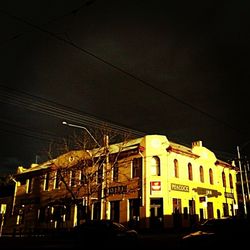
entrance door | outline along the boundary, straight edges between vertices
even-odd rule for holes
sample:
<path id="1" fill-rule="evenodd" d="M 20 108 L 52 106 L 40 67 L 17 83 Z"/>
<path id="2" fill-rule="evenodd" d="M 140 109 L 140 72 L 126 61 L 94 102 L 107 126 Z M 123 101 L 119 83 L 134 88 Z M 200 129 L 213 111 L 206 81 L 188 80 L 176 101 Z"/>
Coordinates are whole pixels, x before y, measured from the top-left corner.
<path id="1" fill-rule="evenodd" d="M 207 215 L 208 219 L 213 218 L 214 218 L 213 203 L 211 202 L 207 202 Z"/>
<path id="2" fill-rule="evenodd" d="M 162 228 L 163 226 L 163 198 L 151 198 L 150 201 L 150 228 L 157 229 Z"/>

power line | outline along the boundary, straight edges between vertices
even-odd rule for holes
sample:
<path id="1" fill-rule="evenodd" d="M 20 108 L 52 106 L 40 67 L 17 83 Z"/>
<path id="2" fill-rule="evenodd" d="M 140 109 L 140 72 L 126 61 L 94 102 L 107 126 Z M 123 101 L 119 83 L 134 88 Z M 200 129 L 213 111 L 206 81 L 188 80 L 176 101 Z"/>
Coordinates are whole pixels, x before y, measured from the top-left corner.
<path id="1" fill-rule="evenodd" d="M 19 17 L 11 14 L 4 10 L 0 9 L 0 12 L 10 17 L 11 18 L 23 23 L 34 28 L 34 29 L 38 30 L 43 33 L 47 34 L 56 39 L 84 53 L 109 66 L 123 74 L 124 74 L 135 80 L 143 85 L 148 87 L 159 93 L 168 97 L 183 105 L 188 107 L 193 110 L 229 128 L 239 133 L 243 132 L 239 130 L 234 127 L 230 124 L 199 108 L 163 90 L 155 86 L 149 82 L 142 79 L 113 64 L 108 61 L 81 47 L 77 45 L 73 42 L 65 39 L 59 36 L 54 33 L 39 26 Z"/>
<path id="2" fill-rule="evenodd" d="M 69 120 L 72 122 L 83 124 L 101 129 L 105 127 L 109 128 L 114 131 L 130 134 L 136 136 L 141 136 L 145 134 L 145 133 L 121 126 L 113 123 L 98 119 L 96 117 L 85 114 L 78 110 L 56 103 L 57 102 L 50 101 L 44 98 L 39 97 L 14 89 L 4 86 L 0 85 L 0 102 L 8 104 L 14 105 L 30 110 L 38 112 L 64 120 Z"/>
<path id="3" fill-rule="evenodd" d="M 0 128 L 0 131 L 6 132 L 11 134 L 15 134 L 23 136 L 32 138 L 38 140 L 42 141 L 51 142 L 51 139 L 47 137 L 43 137 L 40 135 L 39 135 L 32 133 L 27 132 L 29 131 L 23 132 L 22 132 L 15 130 Z"/>
<path id="4" fill-rule="evenodd" d="M 72 15 L 74 15 L 78 12 L 84 7 L 88 7 L 96 1 L 97 0 L 88 0 L 84 2 L 78 7 L 60 16 L 53 18 L 55 19 L 50 20 L 42 25 L 49 25 L 62 19 L 63 18 L 68 17 Z M 0 41 L 0 45 L 5 44 L 11 41 L 19 38 L 25 34 L 33 32 L 31 30 L 16 34 L 7 39 Z"/>
<path id="5" fill-rule="evenodd" d="M 19 124 L 2 119 L 0 119 L 0 126 L 1 124 L 0 130 L 11 133 L 11 132 L 22 135 L 39 139 L 40 140 L 44 140 L 49 141 L 61 139 L 57 135 L 45 132 L 41 132 L 32 128 L 29 128 L 22 126 Z M 10 128 L 14 128 L 12 129 L 10 131 Z M 6 128 L 7 126 L 7 130 Z"/>

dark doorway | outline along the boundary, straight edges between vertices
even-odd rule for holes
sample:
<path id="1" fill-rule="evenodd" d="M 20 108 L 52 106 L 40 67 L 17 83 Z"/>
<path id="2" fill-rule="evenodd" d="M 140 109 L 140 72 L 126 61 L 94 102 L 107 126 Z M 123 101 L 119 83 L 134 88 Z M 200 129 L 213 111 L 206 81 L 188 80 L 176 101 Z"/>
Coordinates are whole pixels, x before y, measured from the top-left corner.
<path id="1" fill-rule="evenodd" d="M 155 229 L 159 229 L 163 227 L 163 198 L 151 198 L 150 201 L 150 228 Z"/>

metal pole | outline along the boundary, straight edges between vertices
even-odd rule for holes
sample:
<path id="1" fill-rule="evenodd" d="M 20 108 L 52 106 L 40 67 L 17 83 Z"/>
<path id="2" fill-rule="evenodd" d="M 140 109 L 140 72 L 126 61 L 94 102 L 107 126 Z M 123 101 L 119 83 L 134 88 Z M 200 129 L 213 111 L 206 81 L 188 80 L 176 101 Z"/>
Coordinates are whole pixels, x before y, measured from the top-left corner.
<path id="1" fill-rule="evenodd" d="M 109 158 L 109 148 L 108 150 L 109 144 L 109 139 L 108 135 L 105 135 L 104 138 L 105 156 L 105 166 L 103 176 L 104 174 L 103 192 L 104 196 L 103 199 L 104 211 L 104 219 L 107 219 L 108 217 L 108 209 L 107 202 L 108 184 L 108 176 Z M 105 193 L 104 191 L 105 189 L 106 191 Z"/>
<path id="2" fill-rule="evenodd" d="M 16 180 L 11 176 L 10 179 L 11 180 L 15 183 L 14 193 L 13 198 L 12 204 L 11 215 L 15 214 L 14 213 L 16 199 L 17 185 L 18 184 Z"/>
<path id="3" fill-rule="evenodd" d="M 240 173 L 241 184 L 242 190 L 243 201 L 244 209 L 244 214 L 247 215 L 246 201 L 245 196 L 244 187 L 243 180 L 242 171 L 241 162 L 240 153 L 239 146 L 237 146 L 237 152 L 239 165 Z"/>
<path id="4" fill-rule="evenodd" d="M 249 164 L 247 160 L 245 165 L 244 163 L 245 180 L 246 180 L 247 193 L 248 201 L 250 200 L 249 185 L 248 181 L 249 182 L 246 166 L 246 163 L 248 165 Z M 249 169 L 249 166 L 248 167 Z"/>

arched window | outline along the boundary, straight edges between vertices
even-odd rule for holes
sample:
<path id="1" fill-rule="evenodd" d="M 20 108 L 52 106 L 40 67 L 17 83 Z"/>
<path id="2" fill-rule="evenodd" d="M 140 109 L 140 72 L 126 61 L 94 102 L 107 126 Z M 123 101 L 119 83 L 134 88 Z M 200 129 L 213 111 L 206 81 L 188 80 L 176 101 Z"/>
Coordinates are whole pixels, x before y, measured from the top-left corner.
<path id="1" fill-rule="evenodd" d="M 200 182 L 204 183 L 204 171 L 203 166 L 200 166 Z"/>
<path id="2" fill-rule="evenodd" d="M 233 179 L 231 173 L 229 175 L 229 181 L 231 190 L 233 187 Z"/>
<path id="3" fill-rule="evenodd" d="M 176 159 L 174 159 L 174 176 L 177 178 L 179 178 L 179 169 L 178 160 Z"/>
<path id="4" fill-rule="evenodd" d="M 153 156 L 151 159 L 151 168 L 150 166 L 151 171 L 151 175 L 154 176 L 160 176 L 160 160 L 158 156 Z"/>
<path id="5" fill-rule="evenodd" d="M 192 165 L 191 163 L 188 163 L 188 178 L 189 180 L 193 180 L 193 176 Z"/>
<path id="6" fill-rule="evenodd" d="M 226 177 L 224 171 L 222 173 L 222 179 L 223 187 L 226 187 Z"/>
<path id="7" fill-rule="evenodd" d="M 209 176 L 210 184 L 214 185 L 212 184 L 214 184 L 213 176 L 213 172 L 211 168 L 209 170 Z"/>

